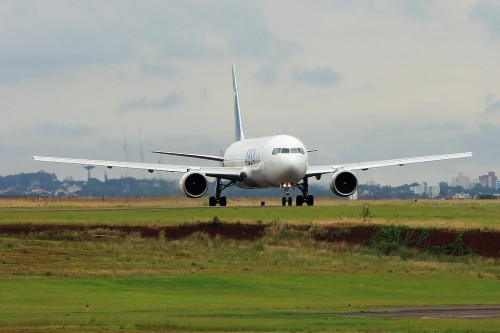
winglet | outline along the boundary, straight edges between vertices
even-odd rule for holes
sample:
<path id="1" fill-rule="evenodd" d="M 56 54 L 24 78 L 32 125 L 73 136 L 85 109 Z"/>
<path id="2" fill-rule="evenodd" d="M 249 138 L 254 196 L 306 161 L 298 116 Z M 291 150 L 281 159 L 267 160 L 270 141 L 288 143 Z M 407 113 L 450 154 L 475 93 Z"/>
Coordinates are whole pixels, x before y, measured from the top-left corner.
<path id="1" fill-rule="evenodd" d="M 237 88 L 236 78 L 235 71 L 235 67 L 236 66 L 232 65 L 233 90 L 234 96 L 234 102 L 235 124 L 235 137 L 236 141 L 240 141 L 245 139 L 243 131 L 241 117 L 239 103 Z"/>

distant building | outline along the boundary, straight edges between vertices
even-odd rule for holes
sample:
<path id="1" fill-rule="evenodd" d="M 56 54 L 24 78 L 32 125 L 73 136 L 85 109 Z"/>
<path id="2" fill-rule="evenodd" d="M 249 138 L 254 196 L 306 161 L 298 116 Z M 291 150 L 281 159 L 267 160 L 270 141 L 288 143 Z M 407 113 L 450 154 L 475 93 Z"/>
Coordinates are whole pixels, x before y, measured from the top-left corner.
<path id="1" fill-rule="evenodd" d="M 497 187 L 498 178 L 497 177 L 493 171 L 491 171 L 486 175 L 479 176 L 479 183 L 484 187 L 486 187 L 496 189 Z"/>
<path id="2" fill-rule="evenodd" d="M 428 186 L 427 189 L 426 194 L 431 198 L 435 198 L 439 196 L 440 194 L 440 187 L 438 186 Z"/>
<path id="3" fill-rule="evenodd" d="M 463 174 L 463 172 L 459 172 L 457 177 L 452 177 L 451 182 L 451 186 L 456 187 L 456 186 L 460 186 L 464 188 L 464 189 L 468 189 L 472 187 L 471 179 Z"/>
<path id="4" fill-rule="evenodd" d="M 420 195 L 426 194 L 429 198 L 434 198 L 440 195 L 440 187 L 438 186 L 430 186 L 425 182 L 422 183 L 417 186 L 413 186 L 410 188 L 415 194 Z"/>
<path id="5" fill-rule="evenodd" d="M 410 187 L 411 191 L 418 195 L 421 195 L 425 193 L 426 184 L 424 183 L 419 185 Z"/>
<path id="6" fill-rule="evenodd" d="M 472 196 L 468 194 L 464 193 L 459 193 L 454 195 L 453 195 L 452 199 L 459 200 L 467 200 L 472 199 Z"/>
<path id="7" fill-rule="evenodd" d="M 349 195 L 349 200 L 357 200 L 358 198 L 358 191 L 354 192 L 350 197 Z"/>

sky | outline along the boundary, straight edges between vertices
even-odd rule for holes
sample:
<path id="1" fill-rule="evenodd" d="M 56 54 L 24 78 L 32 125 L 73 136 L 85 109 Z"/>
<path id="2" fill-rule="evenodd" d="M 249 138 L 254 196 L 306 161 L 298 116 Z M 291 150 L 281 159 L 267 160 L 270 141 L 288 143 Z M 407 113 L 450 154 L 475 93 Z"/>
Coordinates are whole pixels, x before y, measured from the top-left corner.
<path id="1" fill-rule="evenodd" d="M 500 2 L 484 0 L 435 1 L 431 0 L 395 0 L 241 1 L 237 0 L 129 1 L 19 1 L 1 0 L 0 8 L 0 175 L 43 170 L 56 173 L 59 178 L 86 179 L 87 171 L 80 166 L 53 164 L 32 161 L 32 155 L 187 164 L 195 164 L 199 161 L 152 154 L 153 149 L 217 155 L 234 141 L 231 65 L 235 64 L 244 131 L 247 138 L 286 133 L 298 137 L 310 149 L 318 149 L 309 159 L 311 165 L 335 164 L 468 151 L 474 152 L 474 158 L 400 167 L 391 167 L 358 172 L 359 180 L 393 185 L 426 181 L 434 185 L 443 180 L 448 181 L 460 171 L 473 178 L 492 170 L 500 172 Z M 127 175 L 146 177 L 147 172 L 107 170 L 108 177 Z M 106 170 L 98 168 L 91 172 L 101 179 Z M 152 177 L 166 177 L 155 173 Z"/>

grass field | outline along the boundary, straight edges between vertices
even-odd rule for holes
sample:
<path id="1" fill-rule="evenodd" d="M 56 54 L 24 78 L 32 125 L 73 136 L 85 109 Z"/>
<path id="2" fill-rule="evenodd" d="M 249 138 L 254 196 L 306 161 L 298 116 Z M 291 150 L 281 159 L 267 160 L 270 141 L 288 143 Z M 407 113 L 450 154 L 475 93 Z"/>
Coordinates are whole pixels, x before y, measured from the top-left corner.
<path id="1" fill-rule="evenodd" d="M 148 207 L 148 201 L 116 201 L 104 202 L 96 200 L 84 201 L 63 201 L 45 202 L 41 205 L 35 205 L 36 201 L 0 201 L 0 223 L 26 223 L 65 224 L 70 223 L 112 225 L 155 225 L 211 221 L 215 216 L 223 222 L 268 223 L 278 221 L 288 223 L 323 223 L 350 224 L 354 223 L 399 224 L 415 227 L 431 227 L 455 229 L 479 229 L 500 230 L 500 201 L 442 201 L 422 200 L 416 203 L 412 201 L 355 201 L 323 200 L 313 207 L 289 207 L 273 206 L 269 207 L 249 206 L 258 202 L 247 200 L 235 200 L 236 204 L 243 202 L 244 205 L 233 207 L 194 207 L 190 209 L 159 209 L 169 207 L 173 204 L 168 200 L 150 202 Z M 109 210 L 96 211 L 89 208 L 137 208 L 138 210 L 121 210 L 117 211 Z M 51 211 L 49 210 L 77 208 L 88 209 L 89 211 L 78 212 L 64 211 Z M 176 198 L 173 202 L 181 206 L 191 201 Z M 363 218 L 362 213 L 365 204 L 369 209 L 369 218 Z M 25 214 L 9 212 L 20 208 L 28 210 Z M 29 211 L 41 208 L 48 210 L 34 214 Z M 150 208 L 160 208 L 155 210 Z"/>
<path id="2" fill-rule="evenodd" d="M 348 202 L 316 207 L 270 207 L 262 208 L 242 207 L 219 209 L 203 208 L 170 210 L 46 212 L 12 213 L 8 205 L 3 205 L 0 223 L 109 224 L 126 224 L 157 225 L 198 221 L 211 221 L 215 215 L 222 221 L 274 222 L 263 238 L 253 241 L 238 241 L 213 238 L 200 233 L 175 241 L 145 239 L 133 234 L 122 234 L 104 229 L 98 231 L 100 237 L 91 237 L 79 231 L 12 236 L 0 235 L 0 332 L 63 332 L 224 331 L 261 332 L 400 331 L 496 332 L 500 326 L 500 319 L 471 320 L 449 319 L 430 320 L 426 319 L 348 318 L 339 314 L 361 310 L 371 311 L 369 307 L 466 304 L 500 304 L 500 260 L 473 256 L 455 257 L 438 257 L 407 248 L 388 257 L 367 246 L 348 246 L 344 243 L 317 242 L 284 226 L 285 222 L 299 223 L 356 222 L 431 224 L 450 222 L 449 226 L 498 229 L 499 205 L 494 202 L 475 203 L 420 202 L 417 207 L 408 202 L 369 202 L 370 217 L 363 219 L 359 216 L 364 204 Z"/>

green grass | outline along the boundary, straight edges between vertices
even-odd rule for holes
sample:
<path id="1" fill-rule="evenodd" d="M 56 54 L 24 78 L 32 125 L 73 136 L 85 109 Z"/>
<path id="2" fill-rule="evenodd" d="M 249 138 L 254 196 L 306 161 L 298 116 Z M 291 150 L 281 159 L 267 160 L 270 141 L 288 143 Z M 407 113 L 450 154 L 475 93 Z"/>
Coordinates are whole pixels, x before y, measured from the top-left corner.
<path id="1" fill-rule="evenodd" d="M 235 241 L 209 237 L 199 233 L 178 241 L 151 240 L 104 229 L 95 231 L 100 237 L 81 231 L 48 232 L 21 236 L 0 235 L 0 332 L 116 332 L 172 331 L 311 332 L 353 331 L 496 332 L 500 326 L 500 319 L 476 320 L 442 319 L 436 320 L 414 319 L 346 318 L 341 313 L 364 310 L 369 312 L 371 307 L 392 306 L 474 304 L 498 304 L 500 299 L 500 260 L 473 256 L 451 257 L 434 255 L 407 248 L 397 250 L 388 255 L 373 247 L 313 241 L 310 232 L 287 228 L 283 223 L 271 223 L 264 237 L 255 241 Z M 0 223 L 151 225 L 212 221 L 216 215 L 223 222 L 261 222 L 286 221 L 303 225 L 356 221 L 363 223 L 419 223 L 434 226 L 438 223 L 450 222 L 450 226 L 496 228 L 499 205 L 495 203 L 476 204 L 472 203 L 460 204 L 425 202 L 413 207 L 410 202 L 370 202 L 370 216 L 362 222 L 363 203 L 348 203 L 344 206 L 240 208 L 236 207 L 161 210 L 24 213 L 0 212 Z"/>
<path id="2" fill-rule="evenodd" d="M 398 305 L 496 303 L 500 296 L 496 281 L 473 278 L 451 278 L 445 280 L 437 274 L 422 276 L 413 280 L 406 275 L 392 274 L 356 274 L 351 276 L 332 273 L 263 275 L 256 273 L 241 275 L 194 275 L 148 278 L 108 279 L 82 279 L 38 278 L 4 279 L 0 282 L 2 301 L 0 305 L 0 327 L 33 326 L 40 327 L 59 326 L 146 328 L 164 327 L 189 329 L 261 331 L 302 330 L 362 329 L 368 327 L 377 327 L 381 321 L 387 326 L 379 329 L 395 329 L 411 322 L 412 327 L 429 327 L 425 322 L 404 320 L 352 319 L 335 316 L 326 317 L 319 314 L 356 311 L 372 306 Z M 484 322 L 471 327 L 483 326 Z M 497 325 L 500 320 L 492 320 Z M 310 316 L 296 316 L 302 314 Z"/>
<path id="3" fill-rule="evenodd" d="M 199 234 L 177 241 L 152 240 L 110 233 L 108 238 L 88 238 L 80 232 L 47 235 L 43 233 L 25 236 L 0 238 L 0 327 L 10 332 L 27 328 L 50 331 L 54 329 L 111 330 L 122 328 L 127 330 L 230 331 L 304 331 L 363 330 L 398 331 L 409 328 L 413 330 L 472 330 L 494 331 L 500 320 L 481 320 L 470 322 L 455 320 L 426 321 L 422 320 L 361 318 L 347 318 L 337 315 L 351 311 L 359 311 L 372 306 L 438 305 L 461 304 L 497 304 L 500 297 L 500 266 L 496 260 L 473 257 L 438 257 L 408 249 L 405 255 L 384 256 L 369 248 L 313 241 L 305 234 L 275 223 L 260 241 L 230 241 Z M 326 313 L 336 313 L 332 316 L 320 315 Z"/>
<path id="4" fill-rule="evenodd" d="M 275 221 L 291 223 L 348 223 L 363 221 L 363 202 L 348 202 L 344 205 L 305 207 L 237 207 L 211 208 L 207 207 L 159 210 L 107 211 L 88 211 L 76 212 L 66 211 L 17 213 L 5 208 L 0 210 L 0 223 L 5 224 L 23 223 L 40 224 L 71 224 L 130 225 L 143 225 L 189 223 L 204 221 L 212 221 L 215 217 L 224 222 L 248 222 L 253 223 L 257 221 L 268 223 Z M 466 202 L 462 203 L 443 201 L 421 201 L 416 205 L 411 201 L 368 202 L 370 215 L 368 219 L 371 223 L 396 224 L 415 226 L 440 227 L 456 229 L 468 229 L 475 228 L 500 230 L 500 203 L 492 202 Z"/>

